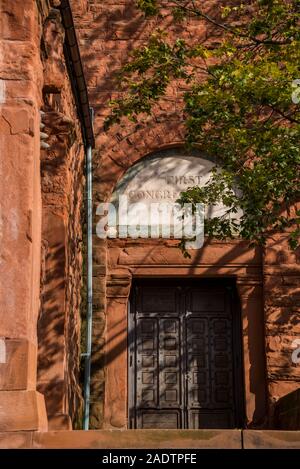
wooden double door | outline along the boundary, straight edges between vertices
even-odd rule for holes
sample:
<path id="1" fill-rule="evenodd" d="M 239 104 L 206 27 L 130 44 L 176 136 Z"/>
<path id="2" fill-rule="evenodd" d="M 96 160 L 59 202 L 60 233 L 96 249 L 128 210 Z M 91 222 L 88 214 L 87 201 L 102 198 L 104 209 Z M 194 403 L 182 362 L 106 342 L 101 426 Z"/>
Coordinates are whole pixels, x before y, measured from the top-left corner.
<path id="1" fill-rule="evenodd" d="M 240 317 L 237 298 L 234 285 L 230 280 L 179 280 L 167 281 L 162 279 L 136 281 L 132 291 L 129 314 L 129 366 L 128 373 L 129 428 L 183 429 L 216 428 L 235 428 L 243 425 L 243 385 Z"/>

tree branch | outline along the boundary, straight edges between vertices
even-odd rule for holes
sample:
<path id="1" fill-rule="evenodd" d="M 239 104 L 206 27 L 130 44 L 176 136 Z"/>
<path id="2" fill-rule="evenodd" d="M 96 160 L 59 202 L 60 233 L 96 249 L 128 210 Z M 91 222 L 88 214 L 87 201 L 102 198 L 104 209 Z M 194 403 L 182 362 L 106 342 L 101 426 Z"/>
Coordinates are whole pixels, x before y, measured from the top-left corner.
<path id="1" fill-rule="evenodd" d="M 286 114 L 279 109 L 278 109 L 272 105 L 269 105 L 268 103 L 268 108 L 269 106 L 272 110 L 280 115 L 285 119 L 291 122 L 292 123 L 300 124 L 300 121 L 296 119 L 295 119 L 288 114 Z"/>
<path id="2" fill-rule="evenodd" d="M 176 7 L 181 9 L 187 12 L 192 13 L 196 16 L 200 17 L 204 19 L 210 23 L 230 33 L 237 37 L 245 39 L 246 38 L 251 40 L 258 45 L 286 45 L 291 43 L 291 40 L 279 41 L 275 41 L 270 39 L 266 40 L 256 38 L 256 37 L 245 34 L 240 33 L 234 29 L 223 23 L 218 22 L 218 21 L 196 8 L 194 3 L 192 0 L 193 8 L 186 6 L 188 2 L 183 6 L 179 0 L 171 0 L 176 6 Z"/>

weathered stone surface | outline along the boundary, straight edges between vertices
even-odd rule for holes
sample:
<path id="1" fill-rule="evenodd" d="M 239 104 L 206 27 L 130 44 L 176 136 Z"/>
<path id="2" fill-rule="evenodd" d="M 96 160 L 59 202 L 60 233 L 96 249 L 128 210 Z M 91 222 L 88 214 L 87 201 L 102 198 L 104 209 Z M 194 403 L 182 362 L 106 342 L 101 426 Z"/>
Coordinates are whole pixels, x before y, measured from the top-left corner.
<path id="1" fill-rule="evenodd" d="M 94 265 L 93 268 L 93 277 L 105 276 L 106 274 L 107 268 L 106 270 L 106 265 Z"/>
<path id="2" fill-rule="evenodd" d="M 300 430 L 300 388 L 288 394 L 279 399 L 276 404 L 275 411 L 275 422 L 276 428 L 280 429 L 291 430 Z"/>
<path id="3" fill-rule="evenodd" d="M 43 427 L 37 409 L 43 407 L 40 394 L 32 394 L 36 387 L 36 365 L 37 319 L 39 314 L 39 389 L 45 394 L 51 428 L 70 428 L 69 414 L 74 422 L 81 403 L 81 393 L 78 386 L 79 368 L 80 293 L 82 282 L 82 244 L 83 166 L 84 154 L 79 123 L 63 55 L 64 32 L 57 11 L 50 11 L 50 4 L 57 7 L 60 1 L 26 0 L 21 3 L 1 0 L 1 53 L 0 153 L 5 154 L 1 169 L 1 236 L 0 301 L 3 314 L 0 336 L 6 338 L 7 362 L 0 365 L 0 403 L 8 417 L 0 422 L 6 428 L 33 430 Z M 111 428 L 125 428 L 127 424 L 127 304 L 132 276 L 234 276 L 237 280 L 242 312 L 247 418 L 252 426 L 274 425 L 274 421 L 265 422 L 265 379 L 267 374 L 270 416 L 277 400 L 299 387 L 299 366 L 290 363 L 290 344 L 299 332 L 300 279 L 300 250 L 290 251 L 285 237 L 274 237 L 267 245 L 263 259 L 259 249 L 251 249 L 240 241 L 208 243 L 190 259 L 185 259 L 172 240 L 160 242 L 117 240 L 108 243 L 94 236 L 94 323 L 93 344 L 91 426 Z M 146 155 L 183 144 L 184 136 L 181 124 L 183 87 L 169 86 L 166 98 L 153 109 L 155 120 L 103 133 L 103 120 L 109 111 L 106 102 L 120 96 L 115 72 L 127 60 L 129 51 L 145 42 L 155 27 L 166 27 L 169 18 L 145 19 L 131 0 L 121 2 L 94 0 L 89 6 L 86 0 L 73 3 L 92 105 L 95 110 L 95 130 L 98 148 L 94 153 L 94 203 L 107 200 L 127 170 Z M 216 29 L 190 18 L 181 26 L 168 25 L 168 31 L 178 37 L 216 40 Z M 47 113 L 44 117 L 50 150 L 40 153 L 40 107 Z M 197 445 L 208 435 L 205 445 L 224 445 L 223 433 L 203 432 L 197 436 Z M 49 436 L 49 444 L 77 444 L 76 435 L 67 433 L 65 441 L 58 442 L 59 436 Z M 30 445 L 29 433 L 13 435 L 12 443 L 19 447 Z M 110 444 L 111 434 L 103 433 L 103 441 L 86 434 L 86 444 Z M 271 438 L 274 445 L 274 434 L 255 434 L 258 447 Z M 150 439 L 155 447 L 170 438 L 170 433 L 161 434 L 161 443 L 154 431 Z M 185 433 L 174 433 L 175 442 L 186 447 Z M 133 433 L 123 432 L 124 445 L 132 445 Z M 104 339 L 106 339 L 106 367 L 104 371 Z M 138 444 L 145 445 L 145 437 L 137 436 Z M 204 9 L 212 8 L 212 1 L 203 4 Z M 260 286 L 262 270 L 264 278 L 263 293 Z M 262 310 L 263 294 L 265 299 L 265 316 Z M 294 426 L 295 412 L 288 422 Z M 104 394 L 106 399 L 105 416 L 103 410 Z"/>
<path id="4" fill-rule="evenodd" d="M 104 403 L 104 383 L 99 384 L 99 386 L 95 387 L 93 385 L 92 389 L 93 391 L 93 395 L 97 395 L 98 401 L 96 402 L 91 402 L 90 407 L 90 428 L 93 429 L 101 429 L 103 425 Z"/>
<path id="5" fill-rule="evenodd" d="M 243 430 L 243 441 L 245 449 L 300 449 L 300 432 L 295 431 L 263 430 L 264 431 L 256 430 Z"/>
<path id="6" fill-rule="evenodd" d="M 43 151 L 41 156 L 43 220 L 42 227 L 42 246 L 41 309 L 38 326 L 39 340 L 38 387 L 45 395 L 50 428 L 54 429 L 70 429 L 70 417 L 74 425 L 79 418 L 82 406 L 82 396 L 79 384 L 81 290 L 82 286 L 82 251 L 83 247 L 82 214 L 84 191 L 84 152 L 80 125 L 66 65 L 63 47 L 64 41 L 64 31 L 59 10 L 53 8 L 43 19 L 42 42 L 41 54 L 44 68 L 43 99 L 43 115 L 44 130 L 49 136 L 47 142 L 50 146 L 49 150 Z"/>
<path id="7" fill-rule="evenodd" d="M 41 394 L 35 391 L 2 391 L 0 394 L 0 432 L 14 432 L 24 430 L 34 430 L 47 431 L 48 426 L 44 398 Z"/>
<path id="8" fill-rule="evenodd" d="M 299 312 L 299 308 L 296 304 L 291 306 L 281 306 L 283 307 L 270 306 L 265 308 L 266 312 L 266 325 L 267 331 L 270 335 L 274 330 L 274 326 L 276 326 L 276 332 L 289 334 L 291 333 L 299 335 L 300 333 Z"/>
<path id="9" fill-rule="evenodd" d="M 49 431 L 58 430 L 72 430 L 72 423 L 71 419 L 69 415 L 63 414 L 61 415 L 57 414 L 53 416 L 50 416 L 50 418 L 48 418 L 48 427 Z"/>
<path id="10" fill-rule="evenodd" d="M 293 344 L 297 336 L 295 335 L 292 336 L 288 335 L 288 331 L 284 331 L 286 332 L 279 335 L 268 335 L 266 342 L 267 348 L 268 358 L 270 367 L 279 368 L 285 368 L 287 374 L 295 376 L 296 375 L 300 378 L 300 366 L 296 366 L 298 365 L 292 361 L 292 354 L 295 348 Z"/>
<path id="11" fill-rule="evenodd" d="M 300 264 L 300 249 L 293 251 L 290 248 L 288 244 L 288 240 L 287 236 L 275 235 L 268 243 L 265 260 L 265 263 L 268 265 L 296 264 Z"/>
<path id="12" fill-rule="evenodd" d="M 264 259 L 264 285 L 266 332 L 266 360 L 271 414 L 276 413 L 277 406 L 275 402 L 299 388 L 300 376 L 300 369 L 299 364 L 292 361 L 292 356 L 299 333 L 300 284 L 298 280 L 299 274 L 299 249 L 293 251 L 288 247 L 287 235 L 277 235 L 267 243 Z M 295 409 L 294 415 L 286 414 L 284 419 L 284 428 L 295 428 L 295 417 L 297 413 Z M 271 425 L 280 425 L 278 421 L 272 420 Z"/>
<path id="13" fill-rule="evenodd" d="M 23 432 L 6 432 L 0 433 L 0 449 L 27 449 L 32 447 L 32 432 L 29 431 L 25 432 L 27 431 Z"/>
<path id="14" fill-rule="evenodd" d="M 0 285 L 0 300 L 5 319 L 1 327 L 1 336 L 13 338 L 26 337 L 34 342 L 36 334 L 35 325 L 38 309 L 40 253 L 40 226 L 41 218 L 39 160 L 39 127 L 40 85 L 42 74 L 42 69 L 39 57 L 38 28 L 35 5 L 26 0 L 26 6 L 31 20 L 26 16 L 23 26 L 29 21 L 29 27 L 33 28 L 22 42 L 14 41 L 1 42 L 1 52 L 0 69 L 5 70 L 5 76 L 1 74 L 3 86 L 3 93 L 0 104 L 0 123 L 1 129 L 0 154 L 5 156 L 1 162 L 0 174 L 2 183 L 0 188 L 1 202 L 1 252 Z M 23 13 L 10 2 L 1 2 L 1 18 L 8 21 L 18 16 L 18 22 Z M 8 92 L 7 81 L 12 88 L 15 83 L 25 82 L 22 78 L 30 68 L 31 86 L 15 92 L 13 98 Z M 20 53 L 24 53 L 18 65 L 18 72 L 16 77 L 15 57 Z M 28 232 L 30 223 L 32 237 Z M 6 56 L 5 50 L 10 51 Z"/>
<path id="15" fill-rule="evenodd" d="M 126 428 L 127 402 L 127 315 L 125 314 L 127 301 L 125 298 L 109 298 L 107 306 L 107 325 L 106 348 L 106 380 L 105 384 L 106 388 L 104 408 L 104 429 L 117 428 Z"/>
<path id="16" fill-rule="evenodd" d="M 123 282 L 123 284 L 119 281 L 118 281 L 114 283 L 116 284 L 109 283 L 107 288 L 107 292 L 106 294 L 107 298 L 128 298 L 130 291 L 130 283 L 127 281 Z"/>
<path id="17" fill-rule="evenodd" d="M 130 167 L 119 182 L 111 198 L 111 202 L 114 206 L 111 214 L 114 225 L 108 224 L 108 236 L 113 238 L 120 232 L 124 233 L 124 227 L 127 233 L 140 233 L 140 237 L 147 238 L 150 231 L 152 236 L 158 238 L 160 229 L 172 233 L 178 233 L 175 237 L 181 238 L 183 227 L 182 219 L 175 210 L 176 202 L 181 192 L 194 185 L 204 186 L 210 178 L 212 169 L 216 163 L 195 154 L 190 155 L 186 152 L 180 150 L 172 149 L 141 160 L 135 165 Z M 214 206 L 202 207 L 206 217 L 213 217 L 225 214 L 226 208 L 220 203 Z M 203 226 L 199 223 L 198 230 L 202 230 L 202 237 L 198 231 L 200 245 L 203 238 Z M 120 202 L 124 207 L 124 202 L 127 208 L 125 216 L 119 206 Z M 191 244 L 195 250 L 195 243 Z M 134 229 L 137 225 L 139 229 Z M 129 238 L 135 236 L 132 234 Z"/>
<path id="18" fill-rule="evenodd" d="M 284 379 L 279 379 L 273 378 L 275 379 L 270 379 L 269 385 L 269 389 L 270 395 L 274 399 L 275 403 L 277 401 L 284 396 L 288 395 L 293 392 L 300 387 L 298 386 L 293 379 L 291 380 Z"/>
<path id="19" fill-rule="evenodd" d="M 24 0 L 21 7 L 15 2 L 11 2 L 8 0 L 2 0 L 1 5 L 1 12 L 2 16 L 1 20 L 1 38 L 14 41 L 29 41 L 37 38 L 36 16 L 32 8 L 32 4 L 31 0 Z M 27 15 L 24 15 L 24 11 L 26 11 Z"/>
<path id="20" fill-rule="evenodd" d="M 97 294 L 102 294 L 104 297 L 106 294 L 106 278 L 104 277 L 96 277 L 94 278 L 93 287 L 93 291 Z"/>
<path id="21" fill-rule="evenodd" d="M 37 320 L 39 309 L 41 245 L 40 147 L 40 119 L 39 110 L 41 105 L 42 77 L 43 70 L 40 58 L 40 26 L 36 2 L 25 0 L 21 3 L 2 0 L 0 6 L 1 27 L 0 32 L 0 70 L 1 74 L 0 91 L 0 177 L 1 181 L 0 190 L 1 209 L 0 220 L 0 243 L 1 247 L 0 262 L 0 295 L 1 315 L 0 336 L 6 357 L 1 356 L 0 427 L 1 431 L 12 432 L 22 430 L 46 430 L 47 423 L 43 396 L 36 392 L 36 364 Z M 24 436 L 11 438 L 16 446 L 24 446 L 27 440 Z"/>
<path id="22" fill-rule="evenodd" d="M 300 431 L 242 430 L 136 430 L 118 431 L 90 430 L 89 432 L 77 431 L 24 432 L 6 433 L 0 433 L 0 448 L 7 448 L 66 449 L 120 449 L 124 448 L 147 449 L 178 449 L 182 448 L 203 449 L 300 449 Z M 243 445 L 242 442 L 242 432 L 243 434 Z"/>
<path id="23" fill-rule="evenodd" d="M 94 249 L 93 256 L 93 261 L 97 264 L 101 265 L 105 265 L 107 261 L 107 251 L 106 247 L 98 247 Z"/>
<path id="24" fill-rule="evenodd" d="M 0 363 L 0 390 L 25 390 L 29 388 L 35 389 L 35 380 L 32 380 L 36 373 L 36 347 L 31 343 L 26 340 L 18 339 L 1 339 L 2 344 L 1 345 L 2 351 L 5 355 Z"/>
<path id="25" fill-rule="evenodd" d="M 216 243 L 211 245 L 205 245 L 201 250 L 201 265 L 210 264 L 208 265 L 227 264 L 241 265 L 250 264 L 260 264 L 260 254 L 258 249 L 249 250 L 245 244 L 227 243 Z M 178 247 L 171 247 L 167 250 L 162 246 L 155 246 L 154 240 L 148 240 L 148 244 L 152 244 L 152 249 L 147 258 L 147 265 L 183 264 L 192 265 L 197 264 L 198 251 L 190 251 L 191 258 L 184 258 Z M 135 243 L 135 246 L 130 246 L 130 241 L 127 247 L 119 251 L 118 260 L 118 265 L 122 266 L 133 265 L 137 265 L 145 263 L 145 250 L 142 244 Z"/>
<path id="26" fill-rule="evenodd" d="M 55 376 L 52 380 L 43 382 L 38 381 L 37 386 L 38 391 L 45 397 L 45 402 L 46 406 L 47 414 L 49 418 L 53 418 L 57 415 L 65 414 L 67 412 L 65 399 L 67 392 L 67 383 L 62 379 L 58 377 L 56 379 Z"/>
<path id="27" fill-rule="evenodd" d="M 94 431 L 85 432 L 81 431 L 71 432 L 59 432 L 35 433 L 33 437 L 33 448 L 100 448 L 106 449 L 125 448 L 152 448 L 156 449 L 165 448 L 212 448 L 219 449 L 223 448 L 234 449 L 241 449 L 241 430 L 138 430 L 116 431 Z"/>
<path id="28" fill-rule="evenodd" d="M 297 309 L 299 305 L 297 277 L 290 277 L 291 272 L 299 277 L 299 252 L 290 252 L 286 240 L 275 237 L 270 242 L 265 253 L 264 260 L 266 311 L 263 317 L 262 292 L 255 284 L 260 276 L 262 261 L 260 252 L 234 243 L 217 243 L 207 246 L 199 253 L 192 253 L 192 259 L 183 259 L 179 250 L 171 243 L 161 246 L 141 241 L 131 243 L 127 240 L 109 242 L 108 273 L 117 267 L 128 266 L 133 276 L 222 276 L 235 275 L 237 279 L 243 314 L 245 370 L 248 415 L 263 415 L 265 378 L 265 322 L 267 335 L 272 336 L 267 353 L 267 365 L 271 400 L 298 385 L 293 371 L 293 383 L 286 384 L 288 365 L 288 344 L 293 332 L 298 333 Z M 156 27 L 164 28 L 168 15 L 158 19 L 145 19 L 130 1 L 125 0 L 120 3 L 111 2 L 104 4 L 101 0 L 96 0 L 88 11 L 73 2 L 76 13 L 75 21 L 78 28 L 81 50 L 88 73 L 87 78 L 91 93 L 91 101 L 95 109 L 95 130 L 99 152 L 95 154 L 94 189 L 95 201 L 109 200 L 110 195 L 128 168 L 145 156 L 171 146 L 180 145 L 184 138 L 179 120 L 182 108 L 181 95 L 183 91 L 180 87 L 172 86 L 167 91 L 167 97 L 154 108 L 155 122 L 147 121 L 140 125 L 129 124 L 122 129 L 112 129 L 104 136 L 101 130 L 104 119 L 108 112 L 107 101 L 120 96 L 115 79 L 115 71 L 125 63 L 129 52 L 145 43 L 151 31 Z M 182 26 L 168 25 L 168 33 L 177 37 L 184 37 L 191 41 L 204 39 L 210 44 L 221 39 L 215 27 L 189 18 Z M 119 294 L 119 299 L 126 300 L 127 286 L 119 280 L 119 285 L 109 279 L 107 286 L 107 308 L 113 318 L 113 313 L 120 314 L 120 306 L 113 301 Z M 106 309 L 105 301 L 100 300 L 100 286 L 96 294 L 97 312 Z M 105 266 L 95 267 L 94 276 L 106 275 Z M 102 249 L 95 257 L 104 264 L 106 255 Z M 203 2 L 203 9 L 214 9 L 215 2 Z M 94 245 L 104 246 L 104 241 L 96 239 Z M 123 302 L 123 314 L 126 315 L 126 302 Z M 275 336 L 280 336 L 279 343 L 275 341 Z M 104 59 L 99 64 L 99 55 Z"/>
<path id="29" fill-rule="evenodd" d="M 106 307 L 106 299 L 102 294 L 96 293 L 93 296 L 93 310 L 101 312 L 101 313 L 105 311 Z"/>

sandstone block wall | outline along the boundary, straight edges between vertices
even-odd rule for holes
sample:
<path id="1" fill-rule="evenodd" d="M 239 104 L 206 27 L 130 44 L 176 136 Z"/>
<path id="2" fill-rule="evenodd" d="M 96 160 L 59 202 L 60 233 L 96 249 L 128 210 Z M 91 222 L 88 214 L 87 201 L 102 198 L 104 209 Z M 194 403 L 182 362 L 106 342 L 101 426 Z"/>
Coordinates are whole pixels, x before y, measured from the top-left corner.
<path id="1" fill-rule="evenodd" d="M 132 0 L 81 0 L 80 2 L 72 1 L 72 5 L 89 89 L 91 104 L 95 111 L 95 124 L 96 150 L 94 154 L 94 197 L 95 207 L 98 202 L 108 199 L 115 185 L 129 167 L 144 156 L 160 149 L 181 145 L 184 139 L 184 131 L 181 124 L 183 83 L 179 82 L 170 86 L 166 97 L 154 108 L 152 119 L 146 119 L 137 126 L 133 124 L 122 127 L 114 127 L 107 133 L 103 132 L 103 122 L 109 112 L 108 101 L 121 95 L 120 85 L 116 79 L 116 73 L 127 60 L 131 50 L 145 43 L 154 28 L 166 29 L 175 37 L 181 37 L 193 42 L 195 37 L 212 45 L 220 40 L 219 30 L 204 23 L 196 22 L 190 19 L 179 26 L 174 25 L 167 10 L 160 19 L 145 19 Z M 282 396 L 299 387 L 299 368 L 291 362 L 291 342 L 298 336 L 299 302 L 299 253 L 291 253 L 284 238 L 271 241 L 265 252 L 262 269 L 264 282 L 260 300 L 264 302 L 264 313 L 261 317 L 265 330 L 265 349 L 262 353 L 261 359 L 267 381 L 268 416 L 263 425 L 274 425 L 274 403 Z M 104 353 L 105 349 L 107 303 L 110 297 L 107 291 L 107 243 L 94 237 L 94 325 L 93 381 L 92 428 L 101 428 L 102 424 L 104 383 L 105 379 Z M 215 17 L 222 2 L 212 0 L 208 0 L 203 3 L 203 8 Z M 253 372 L 249 362 L 249 373 Z M 253 315 L 256 307 L 253 303 Z"/>
<path id="2" fill-rule="evenodd" d="M 40 116 L 39 111 L 42 101 L 43 68 L 40 58 L 40 40 L 41 32 L 37 2 L 30 0 L 15 2 L 8 0 L 2 0 L 0 4 L 0 193 L 0 313 L 1 317 L 0 324 L 1 355 L 0 366 L 0 412 L 6 416 L 0 420 L 0 429 L 4 431 L 27 430 L 45 430 L 47 426 L 44 399 L 36 390 L 37 348 L 37 322 L 39 307 L 41 249 L 41 217 L 42 209 L 40 185 Z"/>
<path id="3" fill-rule="evenodd" d="M 300 313 L 300 248 L 293 252 L 289 249 L 287 237 L 278 235 L 268 242 L 264 259 L 264 291 L 266 334 L 267 375 L 269 386 L 270 412 L 270 421 L 272 422 L 276 402 L 280 399 L 291 394 L 296 396 L 295 391 L 300 388 L 300 364 L 292 360 L 292 354 L 299 345 L 295 341 L 300 339 L 300 329 L 299 325 Z M 288 397 L 284 402 L 293 402 Z M 288 420 L 284 419 L 285 425 Z"/>
<path id="4" fill-rule="evenodd" d="M 70 428 L 75 425 L 80 425 L 82 409 L 82 395 L 79 383 L 80 349 L 80 332 L 81 324 L 80 317 L 83 261 L 82 254 L 84 239 L 83 235 L 84 213 L 84 152 L 80 124 L 77 116 L 75 103 L 63 50 L 64 38 L 64 31 L 59 10 L 52 8 L 42 22 L 41 57 L 43 65 L 43 103 L 42 103 L 44 130 L 49 136 L 47 142 L 51 148 L 41 151 L 42 230 L 41 304 L 38 325 L 39 351 L 38 360 L 38 388 L 45 396 L 50 429 Z"/>
<path id="5" fill-rule="evenodd" d="M 113 129 L 106 134 L 103 130 L 104 119 L 109 113 L 108 100 L 121 96 L 116 74 L 121 66 L 125 64 L 131 51 L 146 42 L 154 28 L 166 28 L 176 37 L 183 37 L 192 41 L 197 30 L 197 37 L 218 42 L 219 33 L 215 28 L 190 20 L 182 26 L 172 25 L 172 18 L 167 10 L 161 19 L 146 20 L 132 0 L 108 0 L 104 2 L 96 0 L 71 1 L 89 93 L 90 103 L 95 113 L 94 129 L 96 141 L 96 148 L 93 159 L 93 194 L 95 207 L 99 201 L 108 200 L 117 182 L 131 165 L 147 154 L 171 146 L 181 145 L 184 139 L 184 131 L 181 124 L 182 116 L 182 93 L 184 89 L 182 83 L 170 86 L 166 97 L 154 110 L 154 119 L 145 121 L 140 125 L 128 125 L 124 128 Z M 94 251 L 93 255 L 94 265 L 94 284 L 93 339 L 91 428 L 102 428 L 105 381 L 105 348 L 107 304 L 106 295 L 107 273 L 107 243 L 94 236 Z M 205 9 L 210 12 L 219 2 L 213 1 L 206 2 Z"/>
<path id="6" fill-rule="evenodd" d="M 0 303 L 1 307 L 0 346 L 0 410 L 5 410 L 6 418 L 0 422 L 0 431 L 45 430 L 47 426 L 44 400 L 45 396 L 50 428 L 59 429 L 73 427 L 81 410 L 81 392 L 79 387 L 80 319 L 82 276 L 84 172 L 84 153 L 79 122 L 63 52 L 64 33 L 57 9 L 60 0 L 24 0 L 20 2 L 2 0 L 0 4 L 0 201 Z M 116 184 L 127 169 L 142 157 L 164 148 L 180 146 L 185 138 L 182 123 L 182 94 L 184 87 L 180 81 L 169 88 L 167 95 L 154 109 L 152 118 L 124 127 L 114 127 L 107 133 L 103 133 L 103 122 L 109 112 L 108 99 L 120 96 L 120 87 L 116 79 L 116 73 L 134 48 L 144 43 L 156 27 L 166 28 L 176 37 L 203 39 L 211 43 L 219 42 L 219 30 L 190 19 L 181 26 L 174 26 L 168 11 L 159 19 L 145 20 L 131 0 L 72 0 L 91 103 L 95 111 L 96 150 L 94 154 L 94 204 L 108 199 Z M 270 240 L 261 263 L 255 266 L 255 275 L 249 275 L 246 264 L 240 267 L 242 285 L 238 288 L 249 313 L 256 317 L 253 323 L 264 329 L 259 377 L 263 368 L 267 382 L 268 418 L 263 422 L 264 402 L 255 403 L 262 390 L 249 388 L 251 413 L 258 407 L 257 425 L 293 427 L 289 415 L 298 407 L 299 364 L 292 362 L 293 342 L 299 337 L 300 281 L 299 252 L 290 252 L 285 235 Z M 94 293 L 91 428 L 102 428 L 104 419 L 105 383 L 112 381 L 107 369 L 118 357 L 110 352 L 113 342 L 106 346 L 112 323 L 126 309 L 132 274 L 149 275 L 141 259 L 131 266 L 138 253 L 149 253 L 149 246 L 139 243 L 119 245 L 101 240 L 94 236 Z M 121 408 L 117 384 L 109 402 L 109 426 L 121 428 L 126 418 L 125 398 Z M 40 152 L 40 108 L 45 112 L 43 119 L 50 149 Z M 258 360 L 258 348 L 252 345 L 247 373 L 254 373 L 251 360 Z M 209 0 L 202 3 L 206 11 L 215 14 L 219 1 Z M 119 355 L 126 358 L 126 337 L 121 330 L 122 345 Z M 167 243 L 162 254 L 174 252 L 175 248 Z M 122 378 L 119 382 L 126 399 L 126 381 Z M 251 342 L 255 344 L 256 325 L 251 331 Z M 191 269 L 182 262 L 182 272 L 187 274 Z M 161 257 L 161 248 L 156 246 L 157 263 Z M 264 315 L 257 309 L 263 300 Z M 203 266 L 197 265 L 197 275 L 202 272 Z M 274 404 L 283 402 L 280 412 Z M 224 263 L 222 274 L 229 274 Z M 283 415 L 279 424 L 277 412 Z M 263 378 L 256 381 L 265 386 Z"/>
<path id="7" fill-rule="evenodd" d="M 0 271 L 1 305 L 0 411 L 5 413 L 5 419 L 1 419 L 0 428 L 5 431 L 47 429 L 45 399 L 50 428 L 70 428 L 77 417 L 82 401 L 79 380 L 81 287 L 82 283 L 82 216 L 84 193 L 84 152 L 80 127 L 63 51 L 64 32 L 61 24 L 58 0 L 27 0 L 16 2 L 2 0 L 0 4 L 0 165 L 1 187 L 0 235 L 1 263 Z M 44 109 L 44 132 L 49 133 L 49 150 L 40 150 L 40 109 Z"/>

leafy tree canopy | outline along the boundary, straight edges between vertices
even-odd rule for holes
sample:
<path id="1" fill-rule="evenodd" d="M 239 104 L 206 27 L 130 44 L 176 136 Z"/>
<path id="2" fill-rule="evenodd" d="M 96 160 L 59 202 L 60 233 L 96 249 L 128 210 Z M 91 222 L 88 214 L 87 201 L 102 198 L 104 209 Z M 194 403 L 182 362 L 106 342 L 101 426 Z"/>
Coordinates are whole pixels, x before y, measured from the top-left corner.
<path id="1" fill-rule="evenodd" d="M 300 228 L 300 211 L 293 208 L 299 200 L 300 188 L 299 170 L 300 166 L 300 31 L 299 24 L 300 0 L 259 0 L 232 2 L 222 2 L 214 17 L 206 13 L 202 6 L 207 2 L 193 0 L 137 0 L 138 5 L 147 16 L 160 15 L 168 9 L 183 27 L 186 20 L 192 17 L 223 32 L 217 46 L 196 38 L 187 41 L 157 30 L 150 38 L 148 44 L 134 51 L 131 59 L 121 72 L 123 86 L 126 92 L 123 98 L 112 102 L 112 110 L 105 125 L 119 124 L 124 117 L 136 122 L 146 114 L 151 114 L 152 107 L 166 94 L 168 85 L 177 80 L 184 81 L 187 90 L 184 94 L 184 119 L 187 146 L 199 149 L 209 157 L 218 157 L 222 163 L 220 171 L 213 172 L 210 181 L 203 187 L 194 187 L 181 194 L 180 202 L 211 204 L 223 203 L 226 207 L 228 216 L 205 220 L 205 230 L 207 235 L 222 239 L 238 235 L 247 240 L 264 244 L 270 233 L 288 231 L 290 246 L 295 249 L 299 244 Z M 234 216 L 241 208 L 243 215 L 239 224 Z"/>

